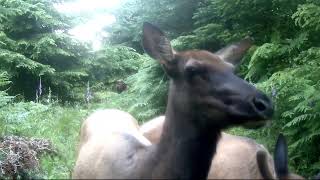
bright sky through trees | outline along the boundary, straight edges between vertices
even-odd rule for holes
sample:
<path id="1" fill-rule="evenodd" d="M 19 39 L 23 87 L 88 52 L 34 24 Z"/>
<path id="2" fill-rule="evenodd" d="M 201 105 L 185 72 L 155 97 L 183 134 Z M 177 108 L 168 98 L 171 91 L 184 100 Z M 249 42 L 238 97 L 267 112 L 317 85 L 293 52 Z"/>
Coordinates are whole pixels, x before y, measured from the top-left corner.
<path id="1" fill-rule="evenodd" d="M 76 1 L 59 4 L 55 6 L 60 12 L 67 14 L 74 14 L 83 13 L 92 14 L 92 17 L 87 21 L 82 24 L 80 24 L 69 31 L 69 33 L 73 35 L 76 38 L 83 41 L 91 42 L 94 50 L 98 50 L 101 46 L 101 42 L 102 38 L 109 35 L 101 29 L 106 26 L 111 24 L 116 21 L 113 15 L 98 10 L 105 10 L 117 7 L 120 3 L 120 0 L 78 0 Z"/>

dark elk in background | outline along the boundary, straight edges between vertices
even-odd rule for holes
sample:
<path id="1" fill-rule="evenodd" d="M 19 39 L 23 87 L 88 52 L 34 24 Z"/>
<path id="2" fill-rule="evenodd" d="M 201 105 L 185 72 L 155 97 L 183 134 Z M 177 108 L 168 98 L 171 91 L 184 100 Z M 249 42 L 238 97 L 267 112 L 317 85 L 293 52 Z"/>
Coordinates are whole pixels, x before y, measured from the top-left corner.
<path id="1" fill-rule="evenodd" d="M 118 80 L 114 83 L 116 83 L 115 86 L 117 92 L 120 93 L 121 93 L 127 89 L 127 84 L 125 83 L 121 80 Z"/>

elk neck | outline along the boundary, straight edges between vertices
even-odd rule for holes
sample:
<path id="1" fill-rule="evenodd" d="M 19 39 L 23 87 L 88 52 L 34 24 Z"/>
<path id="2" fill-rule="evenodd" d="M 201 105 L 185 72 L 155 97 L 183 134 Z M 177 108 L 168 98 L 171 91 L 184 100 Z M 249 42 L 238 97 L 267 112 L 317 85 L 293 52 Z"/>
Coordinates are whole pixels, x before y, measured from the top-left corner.
<path id="1" fill-rule="evenodd" d="M 163 133 L 160 141 L 158 145 L 156 145 L 154 157 L 157 161 L 162 163 L 155 167 L 155 172 L 159 172 L 153 175 L 168 173 L 165 178 L 199 179 L 206 179 L 210 168 L 212 159 L 215 153 L 218 140 L 220 136 L 220 129 L 201 128 L 195 124 L 200 120 L 195 109 L 194 111 L 188 98 L 189 96 L 185 90 L 181 89 L 173 83 L 171 81 L 168 102 L 166 112 L 166 119 L 164 125 Z"/>

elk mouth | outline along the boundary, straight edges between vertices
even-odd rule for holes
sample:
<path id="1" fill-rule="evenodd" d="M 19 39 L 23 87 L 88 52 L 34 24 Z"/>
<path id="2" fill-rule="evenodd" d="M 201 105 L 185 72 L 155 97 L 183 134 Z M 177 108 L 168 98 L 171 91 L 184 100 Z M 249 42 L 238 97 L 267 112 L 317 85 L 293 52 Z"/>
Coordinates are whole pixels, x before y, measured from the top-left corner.
<path id="1" fill-rule="evenodd" d="M 269 119 L 266 120 L 253 121 L 249 121 L 249 122 L 243 124 L 242 126 L 247 129 L 257 129 L 262 127 L 266 125 L 267 124 L 269 124 L 267 123 L 272 121 Z"/>
<path id="2" fill-rule="evenodd" d="M 267 122 L 271 120 L 273 113 L 273 106 L 271 101 L 264 95 L 260 96 L 259 98 L 255 97 L 243 98 L 243 96 L 237 95 L 233 95 L 223 99 L 213 98 L 200 99 L 203 105 L 201 109 L 205 108 L 207 112 L 212 112 L 210 113 L 204 113 L 209 115 L 212 119 L 220 115 L 227 117 L 227 122 L 224 123 L 220 122 L 226 126 L 230 126 L 239 125 L 249 129 L 254 129 L 259 128 L 267 124 Z"/>
<path id="3" fill-rule="evenodd" d="M 246 99 L 246 100 L 239 98 L 237 100 L 232 103 L 228 105 L 228 113 L 230 116 L 230 120 L 237 124 L 241 125 L 246 128 L 250 129 L 254 129 L 259 128 L 267 124 L 267 122 L 271 120 L 273 113 L 273 107 L 272 103 L 268 98 L 264 97 L 264 99 L 253 97 L 254 98 Z"/>
<path id="4" fill-rule="evenodd" d="M 271 121 L 271 117 L 267 118 L 268 117 L 258 115 L 256 114 L 252 115 L 248 114 L 231 114 L 230 116 L 230 120 L 234 122 L 236 124 L 243 126 L 244 128 L 251 129 L 256 129 L 260 128 L 264 126 L 269 122 Z"/>

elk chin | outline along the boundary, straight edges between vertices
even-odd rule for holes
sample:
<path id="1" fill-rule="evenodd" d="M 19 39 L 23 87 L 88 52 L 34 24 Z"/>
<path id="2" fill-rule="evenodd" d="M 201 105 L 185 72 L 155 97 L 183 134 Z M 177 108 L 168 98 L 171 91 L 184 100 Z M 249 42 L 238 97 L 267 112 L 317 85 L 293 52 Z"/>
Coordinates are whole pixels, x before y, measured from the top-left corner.
<path id="1" fill-rule="evenodd" d="M 268 122 L 272 122 L 270 120 L 266 119 L 262 119 L 257 117 L 253 117 L 242 115 L 237 114 L 237 115 L 234 114 L 229 116 L 229 120 L 231 121 L 233 125 L 239 125 L 247 129 L 257 129 L 262 127 L 268 124 Z"/>
<path id="2" fill-rule="evenodd" d="M 257 129 L 262 127 L 266 125 L 267 124 L 269 124 L 267 123 L 272 121 L 270 120 L 261 120 L 257 121 L 249 121 L 241 126 L 245 127 L 243 128 L 250 129 Z"/>

